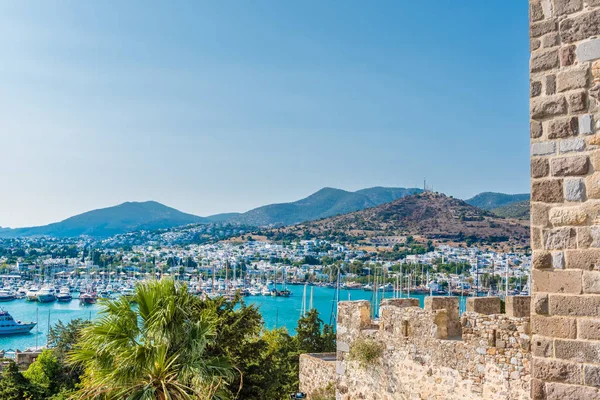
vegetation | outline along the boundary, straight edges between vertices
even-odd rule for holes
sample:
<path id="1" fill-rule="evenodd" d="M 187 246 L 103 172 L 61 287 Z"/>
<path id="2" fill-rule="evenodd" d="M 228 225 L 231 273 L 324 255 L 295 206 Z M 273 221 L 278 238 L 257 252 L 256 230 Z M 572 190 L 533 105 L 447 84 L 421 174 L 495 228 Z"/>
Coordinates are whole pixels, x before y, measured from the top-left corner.
<path id="1" fill-rule="evenodd" d="M 361 367 L 366 368 L 367 366 L 372 364 L 380 358 L 382 357 L 384 348 L 383 345 L 371 339 L 360 338 L 355 341 L 350 349 L 349 356 L 350 360 L 358 361 Z"/>
<path id="2" fill-rule="evenodd" d="M 331 326 L 324 325 L 315 309 L 299 320 L 295 336 L 290 335 L 285 328 L 266 330 L 259 310 L 254 306 L 247 306 L 239 296 L 230 301 L 224 298 L 203 300 L 188 293 L 186 287 L 171 280 L 161 280 L 141 284 L 136 289 L 135 299 L 137 306 L 133 307 L 124 299 L 103 301 L 103 310 L 96 322 L 74 320 L 67 324 L 60 322 L 49 331 L 49 348 L 22 374 L 11 361 L 0 379 L 0 398 L 9 400 L 26 399 L 34 400 L 101 399 L 224 399 L 267 400 L 286 398 L 298 388 L 298 363 L 300 353 L 335 351 L 335 335 Z"/>

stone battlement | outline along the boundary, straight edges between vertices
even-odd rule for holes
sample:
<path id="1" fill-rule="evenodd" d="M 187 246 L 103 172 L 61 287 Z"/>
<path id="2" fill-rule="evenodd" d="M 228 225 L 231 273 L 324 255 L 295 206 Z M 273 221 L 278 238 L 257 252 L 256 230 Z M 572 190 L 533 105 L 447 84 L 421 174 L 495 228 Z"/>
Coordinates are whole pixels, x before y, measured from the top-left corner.
<path id="1" fill-rule="evenodd" d="M 379 320 L 371 320 L 369 301 L 340 302 L 338 307 L 336 384 L 338 399 L 470 399 L 529 399 L 530 363 L 529 308 L 530 298 L 521 296 L 506 299 L 506 313 L 500 314 L 502 303 L 498 297 L 472 298 L 467 299 L 467 312 L 460 316 L 459 311 L 459 299 L 455 297 L 427 297 L 423 309 L 416 299 L 388 299 L 381 302 Z M 367 363 L 358 359 L 357 349 L 365 343 L 381 349 L 381 356 Z"/>

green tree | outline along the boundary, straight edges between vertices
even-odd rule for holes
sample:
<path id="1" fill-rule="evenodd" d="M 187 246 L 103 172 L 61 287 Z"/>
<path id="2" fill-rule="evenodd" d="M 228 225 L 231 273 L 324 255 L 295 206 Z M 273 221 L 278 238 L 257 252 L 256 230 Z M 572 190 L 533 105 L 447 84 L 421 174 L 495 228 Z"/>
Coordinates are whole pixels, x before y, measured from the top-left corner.
<path id="1" fill-rule="evenodd" d="M 62 379 L 57 379 L 61 372 L 62 367 L 60 362 L 53 351 L 45 348 L 35 362 L 30 365 L 28 369 L 24 372 L 23 376 L 29 380 L 32 384 L 37 386 L 42 393 L 47 397 L 57 393 L 60 389 L 59 385 Z"/>
<path id="2" fill-rule="evenodd" d="M 5 400 L 31 400 L 40 398 L 40 395 L 34 386 L 20 373 L 16 364 L 11 360 L 8 365 L 4 368 L 0 382 L 0 399 Z"/>
<path id="3" fill-rule="evenodd" d="M 299 351 L 303 353 L 317 353 L 332 352 L 336 350 L 335 339 L 335 334 L 332 328 L 321 320 L 316 309 L 311 309 L 306 315 L 300 318 L 298 322 L 296 339 L 298 343 Z"/>
<path id="4" fill-rule="evenodd" d="M 99 318 L 88 327 L 83 329 L 81 340 L 70 356 L 72 364 L 84 366 L 81 388 L 75 396 L 79 399 L 170 399 L 177 400 L 200 399 L 220 399 L 227 398 L 224 388 L 232 377 L 231 364 L 223 357 L 212 357 L 207 354 L 207 347 L 215 337 L 215 320 L 209 313 L 192 313 L 200 299 L 188 293 L 187 286 L 176 284 L 171 278 L 158 281 L 150 281 L 138 284 L 134 297 L 138 307 L 132 309 L 128 300 L 124 298 L 103 301 Z"/>

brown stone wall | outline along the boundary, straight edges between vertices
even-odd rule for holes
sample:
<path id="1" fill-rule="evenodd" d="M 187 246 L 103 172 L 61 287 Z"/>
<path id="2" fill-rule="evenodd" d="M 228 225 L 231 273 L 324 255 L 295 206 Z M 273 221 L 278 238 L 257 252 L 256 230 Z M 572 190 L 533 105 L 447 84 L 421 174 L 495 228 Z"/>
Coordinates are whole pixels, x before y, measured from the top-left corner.
<path id="1" fill-rule="evenodd" d="M 459 317 L 456 309 L 459 299 L 451 297 L 434 297 L 427 301 L 423 310 L 412 301 L 383 300 L 378 321 L 369 320 L 369 303 L 365 301 L 339 303 L 338 314 L 337 391 L 338 399 L 514 399 L 528 399 L 530 390 L 530 354 L 529 317 L 513 317 L 506 314 L 494 314 L 490 315 L 468 312 Z M 383 350 L 383 355 L 366 366 L 350 356 L 353 346 L 364 340 L 379 344 Z M 507 302 L 507 312 L 510 306 L 512 315 L 528 314 L 529 303 L 527 298 L 521 297 L 516 301 Z M 474 308 L 488 311 L 499 305 L 499 299 L 481 298 L 472 302 Z M 457 325 L 460 330 L 459 337 L 449 334 Z"/>
<path id="2" fill-rule="evenodd" d="M 598 99 L 600 95 L 600 0 L 530 0 L 530 33 L 531 55 L 530 63 L 531 173 L 531 231 L 533 254 L 532 352 L 533 356 L 531 395 L 532 399 L 600 399 L 600 295 L 600 146 Z"/>
<path id="3" fill-rule="evenodd" d="M 309 400 L 313 393 L 325 390 L 330 387 L 334 387 L 336 382 L 336 353 L 325 353 L 323 354 L 301 354 L 299 362 L 299 391 L 307 394 Z"/>

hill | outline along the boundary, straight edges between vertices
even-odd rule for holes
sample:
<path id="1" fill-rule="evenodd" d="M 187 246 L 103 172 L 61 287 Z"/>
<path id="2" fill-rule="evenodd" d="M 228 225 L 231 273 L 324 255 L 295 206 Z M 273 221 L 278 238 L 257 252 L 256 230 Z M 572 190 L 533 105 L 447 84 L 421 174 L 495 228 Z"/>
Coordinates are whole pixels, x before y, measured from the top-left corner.
<path id="1" fill-rule="evenodd" d="M 486 210 L 492 210 L 504 206 L 524 201 L 529 200 L 530 196 L 529 194 L 509 194 L 489 192 L 484 192 L 477 195 L 472 198 L 465 201 L 469 204 L 476 207 Z"/>
<path id="2" fill-rule="evenodd" d="M 305 198 L 294 202 L 266 205 L 233 217 L 227 221 L 244 225 L 257 226 L 290 225 L 319 219 L 374 207 L 410 194 L 422 192 L 420 189 L 394 188 L 374 187 L 353 192 L 332 188 L 324 188 Z"/>
<path id="3" fill-rule="evenodd" d="M 308 237 L 312 236 L 345 242 L 379 243 L 383 242 L 392 243 L 400 240 L 408 235 L 415 235 L 432 240 L 454 242 L 486 242 L 491 243 L 500 242 L 511 243 L 515 245 L 528 245 L 529 229 L 521 222 L 499 218 L 491 213 L 468 204 L 464 201 L 436 193 L 428 192 L 409 196 L 373 208 L 311 222 L 273 230 L 266 233 L 273 239 L 280 239 L 296 237 Z"/>
<path id="4" fill-rule="evenodd" d="M 74 237 L 85 235 L 96 237 L 107 237 L 118 234 L 139 230 L 151 230 L 168 228 L 195 223 L 207 222 L 204 218 L 182 212 L 154 201 L 145 202 L 128 202 L 115 206 L 91 211 L 71 217 L 62 221 L 43 226 L 0 230 L 0 237 L 37 236 Z"/>
<path id="5" fill-rule="evenodd" d="M 507 218 L 513 218 L 523 220 L 530 220 L 530 204 L 529 200 L 519 202 L 510 204 L 500 207 L 491 210 L 492 213 L 500 217 Z"/>

